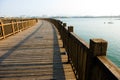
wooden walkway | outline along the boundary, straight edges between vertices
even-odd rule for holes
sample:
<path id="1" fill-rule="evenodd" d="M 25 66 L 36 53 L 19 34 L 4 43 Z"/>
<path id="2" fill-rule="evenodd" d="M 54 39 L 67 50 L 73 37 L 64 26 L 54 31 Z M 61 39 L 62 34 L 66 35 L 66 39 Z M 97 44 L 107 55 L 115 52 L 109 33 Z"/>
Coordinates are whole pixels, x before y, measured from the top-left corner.
<path id="1" fill-rule="evenodd" d="M 65 62 L 67 61 L 67 56 L 64 54 L 60 54 L 65 51 L 64 50 L 62 47 L 61 49 L 62 43 L 57 32 L 56 31 L 55 27 L 51 23 L 44 21 L 40 21 L 37 25 L 30 28 L 26 30 L 16 34 L 3 40 L 0 40 L 0 80 L 76 80 L 70 64 L 66 64 Z"/>

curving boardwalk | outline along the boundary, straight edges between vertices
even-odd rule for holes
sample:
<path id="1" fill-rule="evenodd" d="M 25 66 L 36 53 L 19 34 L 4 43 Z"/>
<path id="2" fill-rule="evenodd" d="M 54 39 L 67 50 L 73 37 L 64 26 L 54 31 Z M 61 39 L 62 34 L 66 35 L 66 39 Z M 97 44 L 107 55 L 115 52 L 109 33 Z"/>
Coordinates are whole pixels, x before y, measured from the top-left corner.
<path id="1" fill-rule="evenodd" d="M 45 21 L 40 21 L 37 25 L 30 28 L 20 33 L 14 35 L 3 40 L 0 40 L 0 80 L 76 80 L 70 64 L 66 64 L 66 55 L 61 54 L 61 50 L 65 50 L 60 48 L 61 44 L 60 40 L 57 38 L 59 38 L 55 28 L 53 27 L 55 26 L 50 23 Z"/>

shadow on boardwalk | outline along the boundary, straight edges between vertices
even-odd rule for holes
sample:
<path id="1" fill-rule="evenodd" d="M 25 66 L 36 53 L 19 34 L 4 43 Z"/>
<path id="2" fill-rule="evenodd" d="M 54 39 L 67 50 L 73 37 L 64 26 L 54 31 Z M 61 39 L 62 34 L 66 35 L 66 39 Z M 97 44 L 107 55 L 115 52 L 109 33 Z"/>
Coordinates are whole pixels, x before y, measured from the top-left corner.
<path id="1" fill-rule="evenodd" d="M 56 79 L 65 80 L 65 75 L 63 69 L 63 64 L 61 58 L 60 52 L 60 48 L 58 44 L 58 41 L 57 34 L 54 27 L 53 26 L 55 25 L 52 25 L 53 30 L 54 32 L 53 31 L 54 39 L 54 46 L 53 44 L 54 48 L 54 52 L 53 63 L 53 79 Z"/>

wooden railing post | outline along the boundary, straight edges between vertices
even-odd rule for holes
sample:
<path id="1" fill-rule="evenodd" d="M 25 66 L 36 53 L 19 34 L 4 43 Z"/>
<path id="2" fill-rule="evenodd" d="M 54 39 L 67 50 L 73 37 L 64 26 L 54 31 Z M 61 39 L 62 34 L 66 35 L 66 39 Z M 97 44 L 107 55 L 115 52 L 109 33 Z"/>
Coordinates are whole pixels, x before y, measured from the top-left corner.
<path id="1" fill-rule="evenodd" d="M 67 40 L 68 38 L 67 43 L 67 50 L 68 54 L 67 52 L 68 58 L 68 62 L 69 64 L 71 60 L 70 57 L 70 50 L 69 50 L 71 46 L 69 45 L 71 44 L 70 41 L 70 32 L 73 32 L 73 26 L 68 26 L 68 35 Z"/>
<path id="2" fill-rule="evenodd" d="M 107 41 L 106 41 L 102 39 L 90 39 L 90 52 L 92 52 L 92 54 L 94 57 L 99 56 L 105 56 L 106 55 L 107 47 Z"/>
<path id="3" fill-rule="evenodd" d="M 73 32 L 73 26 L 69 26 L 68 29 L 69 32 Z"/>
<path id="4" fill-rule="evenodd" d="M 20 30 L 24 30 L 24 21 L 25 20 L 21 19 L 21 23 L 22 27 L 21 25 L 22 29 Z"/>
<path id="5" fill-rule="evenodd" d="M 28 27 L 30 27 L 30 20 L 28 20 Z"/>
<path id="6" fill-rule="evenodd" d="M 27 24 L 26 28 L 30 27 L 29 26 L 29 20 L 27 20 Z"/>
<path id="7" fill-rule="evenodd" d="M 64 23 L 63 22 L 62 33 L 63 38 L 62 36 L 63 44 L 63 48 L 65 48 L 65 40 L 66 38 L 64 30 L 66 26 L 66 23 Z"/>
<path id="8" fill-rule="evenodd" d="M 36 19 L 36 24 L 38 21 L 38 19 Z"/>
<path id="9" fill-rule="evenodd" d="M 25 30 L 27 26 L 28 28 L 28 18 L 25 23 L 25 28 L 24 26 Z"/>
<path id="10" fill-rule="evenodd" d="M 11 22 L 13 34 L 15 34 L 15 32 L 14 23 L 12 19 Z"/>
<path id="11" fill-rule="evenodd" d="M 61 36 L 62 32 L 62 22 L 59 22 L 58 29 L 60 33 L 61 37 L 59 38 L 62 39 L 62 34 Z"/>
<path id="12" fill-rule="evenodd" d="M 99 56 L 106 56 L 107 46 L 107 41 L 106 41 L 102 39 L 90 39 L 90 44 L 89 53 L 87 57 L 87 61 L 86 66 L 87 64 L 86 69 L 87 67 L 86 71 L 87 69 L 86 74 L 86 80 L 93 80 L 93 76 L 94 77 L 99 74 L 96 73 L 98 73 L 96 69 L 95 71 L 96 65 L 96 57 Z M 101 79 L 96 79 L 99 80 Z"/>
<path id="13" fill-rule="evenodd" d="M 17 28 L 17 32 L 19 32 L 19 25 L 18 20 L 16 20 Z"/>
<path id="14" fill-rule="evenodd" d="M 55 23 L 57 24 L 55 25 L 57 29 L 58 29 L 60 21 L 58 19 Z"/>
<path id="15" fill-rule="evenodd" d="M 66 27 L 67 26 L 66 23 L 63 23 L 63 27 Z"/>
<path id="16" fill-rule="evenodd" d="M 1 20 L 1 25 L 2 31 L 3 39 L 5 39 L 5 34 L 3 22 Z"/>

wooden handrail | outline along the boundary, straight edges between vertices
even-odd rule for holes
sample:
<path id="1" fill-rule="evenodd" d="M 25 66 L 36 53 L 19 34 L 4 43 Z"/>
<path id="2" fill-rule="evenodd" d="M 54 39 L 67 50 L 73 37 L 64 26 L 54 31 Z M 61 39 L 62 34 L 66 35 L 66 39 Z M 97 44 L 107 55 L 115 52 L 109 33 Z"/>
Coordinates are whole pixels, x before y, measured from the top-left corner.
<path id="1" fill-rule="evenodd" d="M 82 39 L 76 35 L 73 31 L 73 27 L 70 27 L 67 29 L 66 23 L 61 22 L 60 20 L 50 19 L 43 19 L 46 20 L 54 24 L 58 30 L 60 34 L 61 38 L 63 42 L 63 46 L 65 49 L 68 56 L 68 62 L 70 62 L 72 66 L 77 79 L 78 80 L 120 80 L 120 69 L 116 66 L 106 57 L 107 47 L 107 41 L 106 41 L 102 39 L 90 39 L 90 44 L 87 43 Z"/>
<path id="2" fill-rule="evenodd" d="M 102 65 L 103 66 L 107 69 L 109 70 L 107 71 L 110 71 L 112 76 L 115 76 L 116 78 L 120 79 L 120 74 L 118 74 L 120 71 L 117 67 L 117 66 L 112 63 L 106 56 L 98 56 L 97 58 L 100 62 Z M 113 75 L 113 74 L 114 74 L 115 75 Z"/>
<path id="3" fill-rule="evenodd" d="M 9 36 L 17 33 L 28 28 L 32 26 L 38 22 L 38 19 L 20 19 L 16 18 L 18 19 L 1 19 L 0 22 L 0 29 L 1 33 L 0 31 L 1 36 L 0 34 L 0 39 L 4 39 Z"/>

